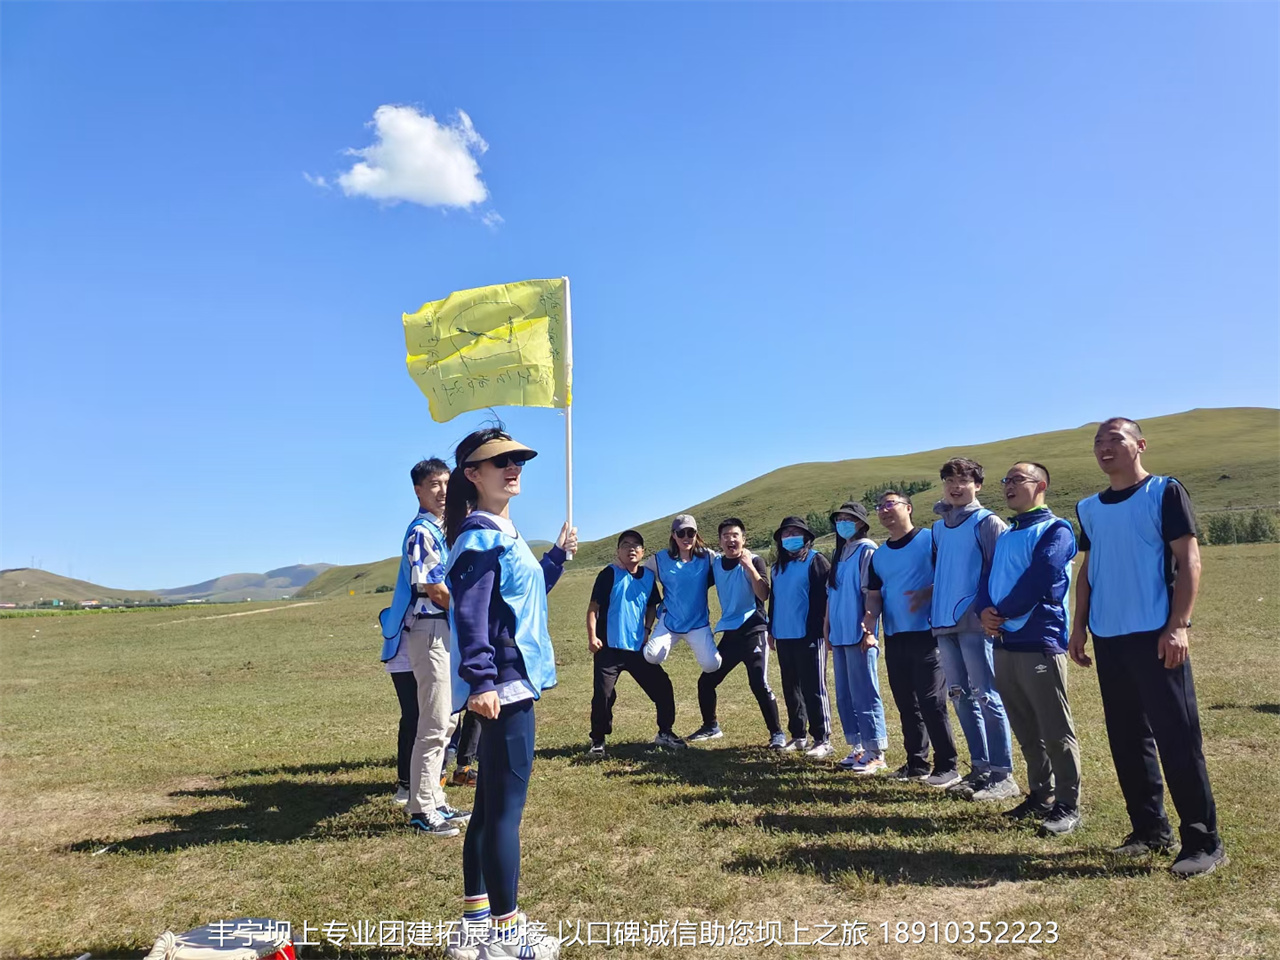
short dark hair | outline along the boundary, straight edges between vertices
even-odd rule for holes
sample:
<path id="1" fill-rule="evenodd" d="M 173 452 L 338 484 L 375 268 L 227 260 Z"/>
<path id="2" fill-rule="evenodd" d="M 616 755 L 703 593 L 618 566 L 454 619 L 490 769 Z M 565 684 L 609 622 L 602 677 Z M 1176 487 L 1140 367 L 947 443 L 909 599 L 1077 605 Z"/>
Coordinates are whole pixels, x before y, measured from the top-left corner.
<path id="1" fill-rule="evenodd" d="M 904 500 L 910 507 L 911 503 L 911 496 L 900 490 L 893 487 L 880 491 L 876 498 L 876 503 L 880 503 L 887 497 L 892 496 L 896 496 Z"/>
<path id="2" fill-rule="evenodd" d="M 1050 474 L 1048 468 L 1038 462 L 1030 461 L 1019 461 L 1019 463 L 1032 468 L 1040 474 L 1040 478 L 1045 482 L 1047 487 L 1050 482 Z"/>
<path id="3" fill-rule="evenodd" d="M 940 470 L 940 477 L 944 480 L 950 477 L 971 478 L 977 484 L 981 485 L 984 481 L 984 471 L 982 465 L 972 459 L 963 457 L 950 458 L 943 464 Z"/>
<path id="4" fill-rule="evenodd" d="M 411 470 L 411 479 L 414 486 L 419 486 L 427 480 L 439 474 L 449 474 L 449 467 L 442 459 L 433 456 L 416 463 Z"/>
<path id="5" fill-rule="evenodd" d="M 644 540 L 642 535 L 637 531 L 633 529 L 628 529 L 619 534 L 617 541 L 617 546 L 621 546 L 624 540 L 629 538 L 635 540 L 639 546 L 644 547 Z"/>
<path id="6" fill-rule="evenodd" d="M 1140 426 L 1136 421 L 1122 417 L 1113 417 L 1102 421 L 1099 428 L 1114 425 L 1119 425 L 1129 431 L 1138 439 L 1143 439 L 1144 435 Z"/>
<path id="7" fill-rule="evenodd" d="M 745 535 L 746 529 L 745 523 L 740 518 L 734 517 L 728 517 L 720 522 L 718 526 L 718 534 L 723 533 L 725 529 L 735 526 L 739 528 Z"/>

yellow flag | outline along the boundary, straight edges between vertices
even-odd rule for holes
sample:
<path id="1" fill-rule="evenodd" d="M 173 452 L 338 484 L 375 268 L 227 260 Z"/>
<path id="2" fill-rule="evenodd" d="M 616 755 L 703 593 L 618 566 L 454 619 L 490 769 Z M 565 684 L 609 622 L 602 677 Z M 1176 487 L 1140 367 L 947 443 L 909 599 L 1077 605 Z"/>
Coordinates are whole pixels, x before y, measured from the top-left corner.
<path id="1" fill-rule="evenodd" d="M 462 413 L 491 406 L 567 407 L 571 401 L 571 368 L 566 362 L 565 279 L 557 278 L 483 287 L 456 292 L 441 300 L 427 303 L 416 312 L 403 314 L 409 374 L 428 398 L 432 419 L 443 423 Z"/>

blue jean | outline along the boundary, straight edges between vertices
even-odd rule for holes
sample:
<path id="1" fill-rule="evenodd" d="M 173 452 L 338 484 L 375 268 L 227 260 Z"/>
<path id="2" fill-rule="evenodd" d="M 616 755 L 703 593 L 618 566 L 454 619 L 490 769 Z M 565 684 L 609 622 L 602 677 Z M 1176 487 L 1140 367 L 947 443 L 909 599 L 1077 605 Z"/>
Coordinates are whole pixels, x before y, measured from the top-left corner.
<path id="1" fill-rule="evenodd" d="M 954 707 L 969 748 L 971 763 L 976 772 L 1012 773 L 1012 750 L 1011 733 L 1003 703 L 995 688 L 992 640 L 981 633 L 959 633 L 938 636 L 942 665 L 947 681 L 949 697 Z"/>
<path id="2" fill-rule="evenodd" d="M 520 858 L 520 827 L 533 761 L 535 734 L 534 700 L 528 699 L 502 706 L 497 720 L 480 719 L 479 769 L 475 802 L 463 845 L 463 879 L 465 897 L 488 893 L 492 915 L 501 916 L 516 911 Z"/>
<path id="3" fill-rule="evenodd" d="M 880 693 L 878 674 L 879 647 L 873 647 L 865 652 L 856 645 L 836 645 L 832 646 L 834 667 L 837 708 L 845 738 L 851 748 L 873 749 L 883 752 L 887 747 L 888 741 L 883 704 Z"/>

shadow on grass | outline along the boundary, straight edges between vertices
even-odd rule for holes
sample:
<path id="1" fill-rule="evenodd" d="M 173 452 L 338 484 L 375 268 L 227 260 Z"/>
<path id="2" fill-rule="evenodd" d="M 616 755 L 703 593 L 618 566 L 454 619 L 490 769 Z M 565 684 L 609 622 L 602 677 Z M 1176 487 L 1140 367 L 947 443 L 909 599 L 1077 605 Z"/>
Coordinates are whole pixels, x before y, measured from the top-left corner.
<path id="1" fill-rule="evenodd" d="M 1248 709 L 1261 713 L 1273 715 L 1280 715 L 1280 704 L 1274 703 L 1261 703 L 1248 705 L 1244 705 L 1235 703 L 1217 703 L 1209 706 L 1210 710 L 1218 711 L 1225 710 Z"/>
<path id="2" fill-rule="evenodd" d="M 380 783 L 317 782 L 278 776 L 277 767 L 261 771 L 250 771 L 246 775 L 276 777 L 215 787 L 174 791 L 168 796 L 202 801 L 205 808 L 188 813 L 166 814 L 148 818 L 143 823 L 165 825 L 169 828 L 123 840 L 87 840 L 68 845 L 71 852 L 170 852 L 185 848 L 239 841 L 262 843 L 288 843 L 302 838 L 325 839 L 344 839 L 357 836 L 373 836 L 404 828 L 379 818 L 346 818 L 342 816 L 376 796 L 389 794 L 388 786 Z M 340 772 L 351 765 L 305 765 L 317 773 Z"/>
<path id="3" fill-rule="evenodd" d="M 794 833 L 815 836 L 842 834 L 869 835 L 893 835 L 919 837 L 956 834 L 962 832 L 979 832 L 1008 835 L 1011 828 L 1007 822 L 985 816 L 983 810 L 977 808 L 972 816 L 948 817 L 882 815 L 869 812 L 854 814 L 818 815 L 786 813 L 760 813 L 747 823 L 731 818 L 710 818 L 703 826 L 714 829 L 740 829 L 752 823 L 759 829 L 775 833 Z"/>
<path id="4" fill-rule="evenodd" d="M 895 849 L 854 849 L 824 844 L 791 847 L 775 855 L 765 856 L 743 854 L 725 863 L 725 870 L 751 875 L 779 870 L 815 876 L 829 884 L 847 876 L 855 876 L 867 881 L 899 885 L 983 887 L 1002 881 L 1022 881 L 1066 878 L 1079 879 L 1150 874 L 1154 868 L 1151 863 L 1110 863 L 1100 860 L 1098 854 L 1084 851 L 1065 851 L 1045 854 L 1029 853 L 979 853 L 948 850 L 914 851 Z"/>

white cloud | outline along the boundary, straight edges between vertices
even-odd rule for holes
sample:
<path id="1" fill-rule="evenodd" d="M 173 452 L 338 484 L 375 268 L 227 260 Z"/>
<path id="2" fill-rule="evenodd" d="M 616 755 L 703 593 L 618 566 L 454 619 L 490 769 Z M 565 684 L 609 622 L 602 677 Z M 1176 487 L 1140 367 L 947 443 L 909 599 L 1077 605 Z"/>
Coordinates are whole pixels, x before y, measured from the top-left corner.
<path id="1" fill-rule="evenodd" d="M 347 154 L 361 158 L 350 169 L 337 177 L 337 182 L 347 196 L 362 196 L 388 203 L 406 201 L 426 206 L 469 207 L 487 200 L 488 191 L 481 179 L 477 156 L 487 151 L 488 145 L 475 129 L 469 116 L 460 110 L 451 122 L 443 124 L 409 106 L 384 105 L 377 108 L 370 126 L 375 130 L 376 143 L 368 147 L 348 150 Z"/>
<path id="2" fill-rule="evenodd" d="M 481 218 L 483 224 L 491 228 L 495 229 L 504 222 L 504 218 L 495 210 L 489 210 Z"/>
<path id="3" fill-rule="evenodd" d="M 302 174 L 307 183 L 320 188 L 328 188 L 330 185 L 323 176 L 317 175 L 313 175 L 304 171 Z"/>

